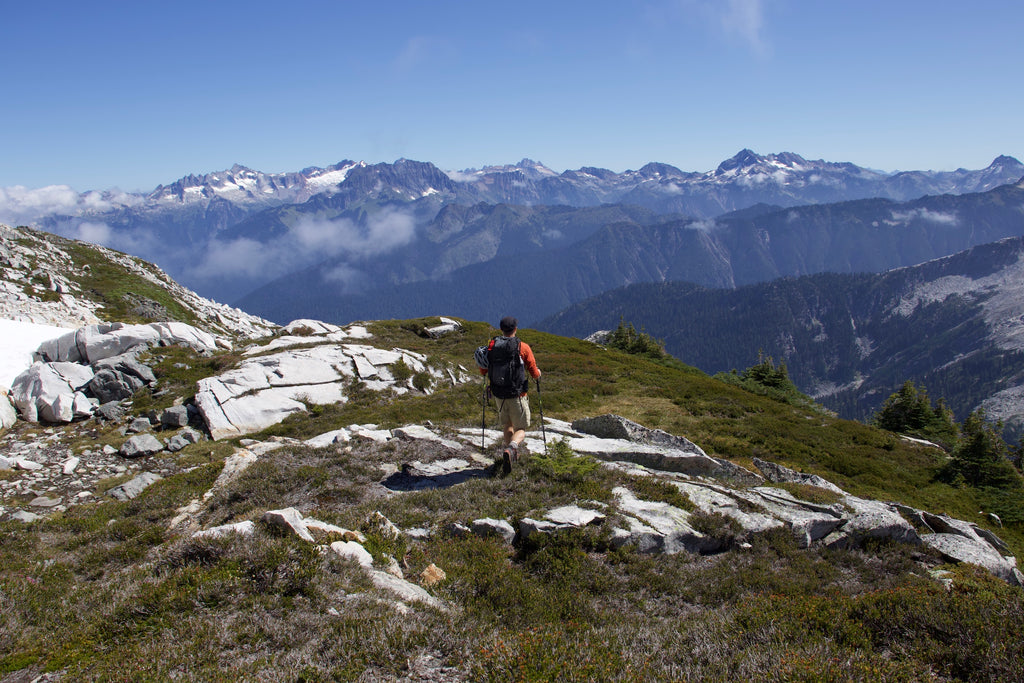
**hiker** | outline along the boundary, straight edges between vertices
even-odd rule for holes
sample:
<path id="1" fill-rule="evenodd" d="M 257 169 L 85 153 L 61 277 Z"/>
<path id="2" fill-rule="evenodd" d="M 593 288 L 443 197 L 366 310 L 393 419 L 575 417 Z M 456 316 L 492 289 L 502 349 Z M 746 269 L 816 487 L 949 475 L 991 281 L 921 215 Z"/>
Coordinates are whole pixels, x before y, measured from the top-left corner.
<path id="1" fill-rule="evenodd" d="M 497 401 L 499 423 L 503 429 L 502 469 L 504 474 L 509 474 L 513 463 L 519 459 L 519 450 L 525 438 L 525 432 L 531 420 L 530 406 L 527 395 L 529 382 L 526 372 L 538 381 L 541 374 L 530 346 L 516 336 L 518 324 L 517 318 L 506 316 L 500 322 L 501 336 L 491 339 L 488 345 L 479 349 L 477 353 L 484 352 L 485 357 L 478 358 L 481 374 L 488 375 L 490 382 L 490 391 Z"/>

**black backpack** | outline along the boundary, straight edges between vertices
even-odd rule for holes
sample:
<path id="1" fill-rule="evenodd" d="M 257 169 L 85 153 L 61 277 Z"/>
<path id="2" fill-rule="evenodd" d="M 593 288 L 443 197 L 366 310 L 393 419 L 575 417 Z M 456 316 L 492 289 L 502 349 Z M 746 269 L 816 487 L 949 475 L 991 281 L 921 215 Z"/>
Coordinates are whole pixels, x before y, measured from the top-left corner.
<path id="1" fill-rule="evenodd" d="M 496 397 L 502 399 L 514 398 L 526 392 L 528 388 L 525 367 L 520 354 L 520 340 L 516 337 L 508 337 L 500 336 L 493 339 L 487 350 L 487 367 L 490 383 L 491 393 Z"/>

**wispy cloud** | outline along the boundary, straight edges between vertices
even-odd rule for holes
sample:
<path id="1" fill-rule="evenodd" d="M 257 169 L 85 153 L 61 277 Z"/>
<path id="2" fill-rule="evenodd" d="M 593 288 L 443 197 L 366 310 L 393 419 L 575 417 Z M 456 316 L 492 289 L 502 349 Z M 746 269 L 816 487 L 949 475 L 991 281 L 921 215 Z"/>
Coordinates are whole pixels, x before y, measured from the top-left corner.
<path id="1" fill-rule="evenodd" d="M 392 62 L 392 69 L 399 75 L 406 75 L 418 70 L 423 66 L 450 60 L 454 57 L 456 50 L 450 42 L 441 38 L 430 36 L 415 36 L 407 40 Z"/>
<path id="2" fill-rule="evenodd" d="M 690 21 L 694 18 L 704 22 L 715 32 L 739 42 L 757 56 L 764 57 L 770 53 L 770 44 L 766 36 L 764 12 L 764 0 L 677 0 L 675 12 L 681 12 L 685 21 Z M 660 17 L 662 12 L 655 10 L 652 15 Z"/>
<path id="3" fill-rule="evenodd" d="M 908 223 L 915 220 L 920 220 L 941 225 L 958 225 L 959 219 L 955 213 L 946 213 L 930 210 L 924 207 L 903 212 L 892 211 L 892 221 L 899 223 Z"/>
<path id="4" fill-rule="evenodd" d="M 739 37 L 754 53 L 762 56 L 768 54 L 768 45 L 764 36 L 764 20 L 762 8 L 762 0 L 715 0 L 714 5 L 719 8 L 721 26 L 726 33 Z"/>
<path id="5" fill-rule="evenodd" d="M 111 190 L 104 193 L 93 191 L 80 194 L 67 185 L 54 185 L 40 188 L 29 188 L 22 186 L 0 187 L 0 222 L 16 225 L 21 224 L 33 224 L 42 217 L 54 215 L 74 216 L 86 212 L 101 212 L 124 206 L 132 206 L 144 201 L 141 197 L 116 190 Z"/>
<path id="6" fill-rule="evenodd" d="M 245 237 L 228 240 L 213 239 L 207 245 L 202 259 L 189 269 L 190 278 L 206 279 L 245 277 L 265 281 L 330 258 L 342 257 L 354 261 L 382 254 L 410 243 L 415 238 L 416 224 L 412 214 L 398 209 L 384 209 L 368 217 L 363 225 L 346 218 L 334 220 L 311 217 L 302 217 L 284 235 L 266 243 Z M 336 279 L 348 280 L 351 276 L 343 275 Z"/>

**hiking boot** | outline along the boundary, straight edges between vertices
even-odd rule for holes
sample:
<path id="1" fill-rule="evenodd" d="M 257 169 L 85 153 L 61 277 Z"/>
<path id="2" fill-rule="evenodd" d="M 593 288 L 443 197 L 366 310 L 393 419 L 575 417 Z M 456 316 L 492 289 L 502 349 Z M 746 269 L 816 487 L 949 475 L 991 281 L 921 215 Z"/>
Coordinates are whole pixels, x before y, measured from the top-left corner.
<path id="1" fill-rule="evenodd" d="M 503 450 L 502 457 L 502 474 L 507 475 L 511 473 L 513 457 L 513 449 L 507 447 Z"/>
<path id="2" fill-rule="evenodd" d="M 520 457 L 519 452 L 518 444 L 514 442 L 511 442 L 507 450 L 509 450 L 511 455 L 511 463 L 517 463 Z"/>

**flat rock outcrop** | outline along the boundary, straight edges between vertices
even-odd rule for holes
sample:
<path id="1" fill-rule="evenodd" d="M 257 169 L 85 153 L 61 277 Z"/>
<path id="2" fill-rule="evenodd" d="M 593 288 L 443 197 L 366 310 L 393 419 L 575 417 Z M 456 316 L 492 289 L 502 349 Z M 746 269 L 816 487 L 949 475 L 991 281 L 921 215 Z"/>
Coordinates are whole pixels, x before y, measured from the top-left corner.
<path id="1" fill-rule="evenodd" d="M 430 392 L 438 384 L 452 385 L 470 381 L 473 377 L 463 368 L 428 367 L 426 356 L 404 349 L 381 349 L 370 345 L 337 342 L 367 336 L 365 328 L 358 326 L 342 329 L 313 321 L 298 321 L 285 329 L 309 331 L 303 336 L 289 338 L 287 346 L 316 344 L 307 348 L 281 349 L 280 337 L 261 347 L 251 347 L 244 353 L 249 356 L 236 367 L 218 376 L 199 380 L 196 404 L 213 439 L 229 438 L 257 432 L 281 421 L 291 414 L 305 411 L 307 405 L 347 402 L 346 389 L 357 381 L 367 389 L 403 394 L 412 391 Z M 401 362 L 405 372 L 393 371 L 393 366 Z M 274 352 L 255 355 L 269 350 Z"/>

